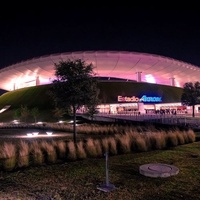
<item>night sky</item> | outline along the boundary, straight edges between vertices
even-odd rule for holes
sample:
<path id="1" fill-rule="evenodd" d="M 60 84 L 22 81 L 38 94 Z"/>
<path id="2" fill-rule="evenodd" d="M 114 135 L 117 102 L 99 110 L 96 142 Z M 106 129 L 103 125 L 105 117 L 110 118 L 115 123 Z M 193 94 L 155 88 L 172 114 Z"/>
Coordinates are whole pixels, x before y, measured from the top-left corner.
<path id="1" fill-rule="evenodd" d="M 37 57 L 51 54 L 75 51 L 95 51 L 99 50 L 116 51 L 126 51 L 148 53 L 159 55 L 172 58 L 200 66 L 200 12 L 184 10 L 183 11 L 177 10 L 147 9 L 143 9 L 136 7 L 101 7 L 97 5 L 93 7 L 72 7 L 59 4 L 57 6 L 37 5 L 30 5 L 25 8 L 17 8 L 13 7 L 7 12 L 0 12 L 0 68 L 23 61 Z"/>

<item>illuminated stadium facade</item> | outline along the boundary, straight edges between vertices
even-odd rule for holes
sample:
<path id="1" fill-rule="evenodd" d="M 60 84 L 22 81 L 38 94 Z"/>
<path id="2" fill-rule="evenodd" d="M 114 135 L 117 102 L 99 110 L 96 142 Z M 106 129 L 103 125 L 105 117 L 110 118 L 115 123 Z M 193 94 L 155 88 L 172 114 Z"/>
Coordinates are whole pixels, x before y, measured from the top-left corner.
<path id="1" fill-rule="evenodd" d="M 82 59 L 88 64 L 92 63 L 94 67 L 94 72 L 97 77 L 102 77 L 106 80 L 120 80 L 125 82 L 146 83 L 151 83 L 155 85 L 171 86 L 173 87 L 182 88 L 185 82 L 195 82 L 199 80 L 200 74 L 200 68 L 191 64 L 180 61 L 174 59 L 156 55 L 142 53 L 118 51 L 84 51 L 82 52 L 71 52 L 49 55 L 28 60 L 6 67 L 0 70 L 0 87 L 4 90 L 11 91 L 26 87 L 49 84 L 55 79 L 55 63 L 61 61 L 65 61 L 69 59 Z M 99 108 L 100 110 L 104 109 L 106 112 L 118 112 L 119 108 L 119 104 L 125 104 L 130 107 L 135 108 L 131 110 L 137 110 L 143 113 L 147 108 L 141 107 L 140 103 L 153 103 L 155 111 L 155 104 L 166 103 L 162 101 L 159 96 L 149 96 L 144 93 L 140 96 L 136 94 L 118 94 L 116 97 L 116 107 L 112 110 L 110 104 L 103 104 L 104 108 Z M 170 102 L 173 103 L 177 103 L 176 106 L 181 106 L 180 102 Z M 152 107 L 149 104 L 147 106 Z M 105 109 L 106 105 L 108 109 Z"/>
<path id="2" fill-rule="evenodd" d="M 48 84 L 51 83 L 54 78 L 55 66 L 54 64 L 62 60 L 64 61 L 68 59 L 82 59 L 88 63 L 92 63 L 94 67 L 94 71 L 98 77 L 106 77 L 108 78 L 113 77 L 128 80 L 134 80 L 138 82 L 143 82 L 154 83 L 164 85 L 169 85 L 178 87 L 182 87 L 185 82 L 193 82 L 198 80 L 200 76 L 200 69 L 196 66 L 180 61 L 160 56 L 149 54 L 130 52 L 104 51 L 88 51 L 83 52 L 74 52 L 51 55 L 35 58 L 6 67 L 0 70 L 0 87 L 5 90 L 10 91 L 29 86 Z"/>

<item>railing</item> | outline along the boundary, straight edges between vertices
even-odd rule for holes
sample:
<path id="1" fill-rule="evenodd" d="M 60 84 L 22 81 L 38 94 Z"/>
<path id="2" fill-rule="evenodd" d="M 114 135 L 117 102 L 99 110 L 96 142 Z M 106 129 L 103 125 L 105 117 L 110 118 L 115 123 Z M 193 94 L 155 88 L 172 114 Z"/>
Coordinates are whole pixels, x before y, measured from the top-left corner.
<path id="1" fill-rule="evenodd" d="M 173 124 L 186 126 L 190 126 L 198 128 L 200 128 L 200 118 L 199 116 L 195 117 L 194 118 L 188 115 L 183 115 L 159 114 L 142 114 L 138 115 L 130 114 L 97 114 L 99 115 L 95 115 L 94 118 L 95 120 L 106 121 L 110 121 L 123 120 L 133 121 L 144 122 L 151 122 L 164 124 L 168 124 L 173 125 Z"/>

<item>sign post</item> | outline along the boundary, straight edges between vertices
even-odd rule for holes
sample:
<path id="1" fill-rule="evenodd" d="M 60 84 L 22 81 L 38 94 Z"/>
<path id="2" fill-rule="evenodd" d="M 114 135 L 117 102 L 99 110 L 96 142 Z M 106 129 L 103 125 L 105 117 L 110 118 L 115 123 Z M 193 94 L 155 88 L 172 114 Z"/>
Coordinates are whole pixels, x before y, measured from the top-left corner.
<path id="1" fill-rule="evenodd" d="M 105 192 L 109 192 L 114 190 L 115 189 L 117 188 L 112 184 L 109 183 L 109 177 L 108 162 L 108 154 L 106 151 L 105 155 L 106 159 L 106 183 L 97 187 L 97 189 L 98 189 Z"/>

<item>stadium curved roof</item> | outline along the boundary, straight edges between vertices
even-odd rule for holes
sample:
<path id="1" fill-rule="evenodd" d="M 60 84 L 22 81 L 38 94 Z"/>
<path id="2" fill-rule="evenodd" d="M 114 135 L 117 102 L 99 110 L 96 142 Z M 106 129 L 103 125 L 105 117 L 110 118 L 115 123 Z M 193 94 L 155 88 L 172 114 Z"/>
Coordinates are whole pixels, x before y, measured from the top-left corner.
<path id="1" fill-rule="evenodd" d="M 94 67 L 94 71 L 98 77 L 113 77 L 128 80 L 134 80 L 143 82 L 147 82 L 165 85 L 172 85 L 178 87 L 182 87 L 185 82 L 194 82 L 199 80 L 200 76 L 200 68 L 191 64 L 170 58 L 157 55 L 143 53 L 120 51 L 82 51 L 80 52 L 69 52 L 58 54 L 54 54 L 31 59 L 4 68 L 0 70 L 0 88 L 8 91 L 24 87 L 33 86 L 38 81 L 39 84 L 50 84 L 55 78 L 54 74 L 55 72 L 55 64 L 62 60 L 64 61 L 68 59 L 82 59 L 88 63 L 92 63 Z M 136 74 L 141 74 L 140 76 Z"/>

